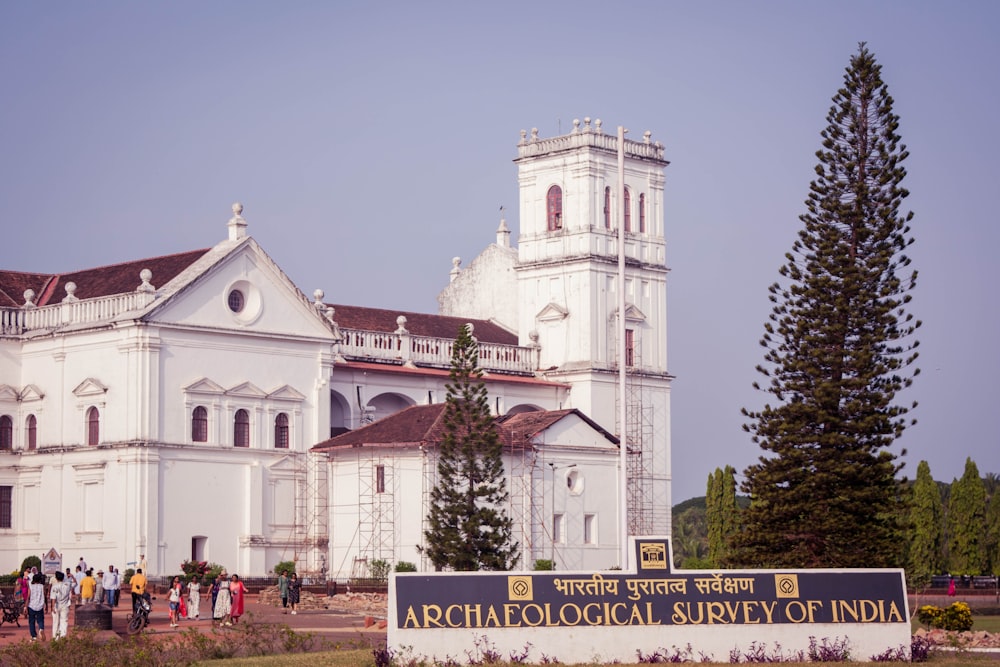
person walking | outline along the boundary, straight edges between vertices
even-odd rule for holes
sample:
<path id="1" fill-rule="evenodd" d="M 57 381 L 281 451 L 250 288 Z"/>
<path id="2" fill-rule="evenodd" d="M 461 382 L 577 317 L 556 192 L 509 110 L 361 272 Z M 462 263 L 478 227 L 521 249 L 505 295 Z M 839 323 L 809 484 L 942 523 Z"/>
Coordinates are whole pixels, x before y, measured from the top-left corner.
<path id="1" fill-rule="evenodd" d="M 80 582 L 80 596 L 82 604 L 90 604 L 94 603 L 96 590 L 96 581 L 91 570 L 87 570 Z"/>
<path id="2" fill-rule="evenodd" d="M 298 579 L 297 575 L 294 571 L 290 576 L 288 596 L 292 616 L 297 614 L 296 607 L 300 600 L 301 581 Z"/>
<path id="3" fill-rule="evenodd" d="M 140 598 L 146 593 L 147 579 L 143 573 L 143 569 L 138 569 L 132 577 L 130 581 L 131 585 L 132 605 L 133 614 L 137 611 Z"/>
<path id="4" fill-rule="evenodd" d="M 230 617 L 232 624 L 236 624 L 244 612 L 244 598 L 246 591 L 246 587 L 240 579 L 238 575 L 234 574 L 231 579 L 229 588 L 231 599 L 231 606 Z"/>
<path id="5" fill-rule="evenodd" d="M 169 606 L 169 613 L 170 627 L 174 628 L 178 627 L 178 620 L 181 596 L 181 586 L 179 577 L 175 577 L 172 582 L 170 589 L 168 598 Z"/>
<path id="6" fill-rule="evenodd" d="M 32 641 L 36 641 L 39 635 L 44 642 L 45 638 L 45 629 L 44 625 L 45 609 L 45 576 L 37 572 L 33 577 L 29 589 L 27 608 L 28 612 L 29 630 Z"/>
<path id="7" fill-rule="evenodd" d="M 190 620 L 198 620 L 200 615 L 200 600 L 201 588 L 198 575 L 194 575 L 188 586 L 188 605 L 187 618 Z"/>
<path id="8" fill-rule="evenodd" d="M 57 581 L 51 586 L 50 597 L 52 603 L 53 625 L 53 640 L 67 636 L 68 619 L 73 588 L 64 573 L 57 571 L 55 575 Z"/>
<path id="9" fill-rule="evenodd" d="M 117 576 L 113 566 L 109 565 L 109 568 L 107 572 L 103 574 L 102 583 L 105 598 L 104 601 L 107 606 L 115 606 L 115 596 L 118 586 Z"/>
<path id="10" fill-rule="evenodd" d="M 94 578 L 96 583 L 94 597 L 94 602 L 100 604 L 104 602 L 105 597 L 103 585 L 104 572 L 99 569 Z"/>
<path id="11" fill-rule="evenodd" d="M 218 620 L 220 625 L 232 625 L 230 618 L 231 608 L 231 596 L 227 573 L 224 570 L 219 576 L 218 580 L 219 588 L 213 612 L 213 618 Z"/>
<path id="12" fill-rule="evenodd" d="M 286 570 L 281 570 L 278 582 L 279 594 L 281 598 L 282 606 L 282 614 L 287 613 L 288 599 L 288 578 Z"/>

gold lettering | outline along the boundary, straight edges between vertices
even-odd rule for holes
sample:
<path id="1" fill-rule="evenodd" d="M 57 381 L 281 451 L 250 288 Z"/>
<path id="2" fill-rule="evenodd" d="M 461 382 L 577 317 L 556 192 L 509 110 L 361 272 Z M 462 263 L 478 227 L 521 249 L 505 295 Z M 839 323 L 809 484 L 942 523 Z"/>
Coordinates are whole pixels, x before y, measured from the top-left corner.
<path id="1" fill-rule="evenodd" d="M 424 621 L 423 628 L 431 627 L 431 625 L 442 628 L 446 626 L 441 621 L 442 610 L 440 606 L 436 605 L 422 605 Z"/>
<path id="2" fill-rule="evenodd" d="M 652 603 L 647 601 L 646 606 L 646 625 L 661 625 L 661 621 L 653 617 L 653 612 Z"/>
<path id="3" fill-rule="evenodd" d="M 600 625 L 603 623 L 604 619 L 599 612 L 600 608 L 600 604 L 596 603 L 589 603 L 583 607 L 581 614 L 583 619 L 587 625 Z M 598 611 L 596 617 L 590 615 L 590 609 L 595 607 Z M 608 603 L 604 603 L 606 607 Z"/>
<path id="4" fill-rule="evenodd" d="M 516 623 L 511 619 L 518 610 L 518 604 L 507 603 L 503 605 L 504 609 L 504 622 L 503 627 L 520 627 L 521 625 L 520 619 Z"/>
<path id="5" fill-rule="evenodd" d="M 867 623 L 879 620 L 884 620 L 880 616 L 879 606 L 872 600 L 860 600 L 861 610 L 861 621 Z"/>
<path id="6" fill-rule="evenodd" d="M 570 603 L 559 607 L 559 615 L 561 624 L 570 626 L 574 626 L 579 624 L 583 616 L 583 612 L 580 607 L 575 604 Z M 576 617 L 573 621 L 566 617 L 566 610 L 569 609 L 575 611 Z"/>
<path id="7" fill-rule="evenodd" d="M 414 627 L 420 627 L 415 613 L 412 606 L 408 606 L 406 614 L 406 617 L 403 623 L 403 628 Z"/>
<path id="8" fill-rule="evenodd" d="M 466 627 L 473 627 L 478 628 L 482 627 L 481 609 L 481 605 L 477 604 L 467 604 L 464 606 L 465 610 L 465 623 Z M 473 616 L 475 620 L 473 622 Z"/>
<path id="9" fill-rule="evenodd" d="M 890 606 L 888 614 L 888 622 L 904 622 L 904 620 L 895 602 L 896 601 L 890 601 Z"/>
<path id="10" fill-rule="evenodd" d="M 721 623 L 725 624 L 725 619 L 723 615 L 725 608 L 723 604 L 719 602 L 709 602 L 707 605 L 707 624 L 715 624 L 717 621 Z"/>
<path id="11" fill-rule="evenodd" d="M 857 601 L 838 600 L 838 601 L 842 614 L 843 622 L 848 622 L 848 616 L 850 615 L 854 622 L 859 622 L 859 612 L 857 606 Z"/>
<path id="12" fill-rule="evenodd" d="M 521 617 L 525 625 L 529 627 L 536 627 L 542 625 L 545 619 L 545 615 L 543 609 L 537 604 L 532 603 L 524 606 L 521 611 Z M 533 621 L 529 616 L 529 612 L 533 612 L 537 613 L 537 620 Z"/>
<path id="13" fill-rule="evenodd" d="M 638 605 L 632 605 L 631 612 L 629 620 L 629 624 L 634 625 L 645 625 L 640 609 Z"/>
<path id="14" fill-rule="evenodd" d="M 685 612 L 685 603 L 681 602 L 676 602 L 673 606 L 674 611 L 671 617 L 673 624 L 678 625 L 683 625 L 688 623 L 688 618 Z"/>
<path id="15" fill-rule="evenodd" d="M 743 614 L 745 623 L 750 624 L 759 624 L 761 621 L 753 615 L 753 610 L 759 603 L 755 601 L 742 601 Z"/>
<path id="16" fill-rule="evenodd" d="M 800 623 L 806 620 L 807 614 L 806 608 L 804 604 L 797 600 L 791 600 L 786 604 L 785 615 L 792 623 Z M 793 612 L 793 607 L 797 610 Z"/>
<path id="17" fill-rule="evenodd" d="M 823 604 L 822 601 L 815 600 L 811 600 L 807 602 L 808 610 L 808 623 L 815 623 L 815 611 L 818 609 L 822 609 Z"/>
<path id="18" fill-rule="evenodd" d="M 626 608 L 626 605 L 623 603 L 616 603 L 611 606 L 610 611 L 610 615 L 615 625 L 626 625 L 627 621 L 618 618 L 617 612 L 619 608 Z"/>
<path id="19" fill-rule="evenodd" d="M 770 606 L 768 606 L 768 601 L 761 601 L 760 604 L 765 613 L 767 617 L 766 624 L 773 624 L 773 614 L 777 605 L 777 600 L 773 601 L 770 601 Z"/>
<path id="20" fill-rule="evenodd" d="M 461 622 L 456 622 L 452 620 L 451 616 L 453 610 L 460 612 L 463 610 L 461 605 L 454 604 L 448 606 L 445 610 L 444 614 L 447 625 L 453 628 L 462 627 Z"/>
<path id="21" fill-rule="evenodd" d="M 493 605 L 489 605 L 485 625 L 485 627 L 490 627 L 492 622 L 493 627 L 502 627 L 500 620 Z"/>

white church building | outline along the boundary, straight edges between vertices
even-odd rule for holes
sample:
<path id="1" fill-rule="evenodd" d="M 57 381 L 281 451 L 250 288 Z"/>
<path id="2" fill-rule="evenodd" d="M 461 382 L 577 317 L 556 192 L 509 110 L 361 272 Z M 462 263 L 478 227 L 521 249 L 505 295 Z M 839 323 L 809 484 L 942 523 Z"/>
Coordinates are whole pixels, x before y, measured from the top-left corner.
<path id="1" fill-rule="evenodd" d="M 429 570 L 419 551 L 436 470 L 434 416 L 445 399 L 451 346 L 461 325 L 471 324 L 498 428 L 504 435 L 510 506 L 523 567 L 551 558 L 560 569 L 605 568 L 619 564 L 619 443 L 626 444 L 629 534 L 670 534 L 670 375 L 667 368 L 663 147 L 645 134 L 642 141 L 625 140 L 624 201 L 618 196 L 618 139 L 587 118 L 567 135 L 546 139 L 522 131 L 516 159 L 520 189 L 520 231 L 515 248 L 503 219 L 490 245 L 464 269 L 457 257 L 433 315 L 325 303 L 320 289 L 306 296 L 249 235 L 240 205 L 234 205 L 226 238 L 212 248 L 59 274 L 0 271 L 0 559 L 12 569 L 26 556 L 57 549 L 68 564 L 83 556 L 91 563 L 125 565 L 145 553 L 152 575 L 176 573 L 184 559 L 213 560 L 242 575 L 264 575 L 280 560 L 296 559 L 299 571 L 341 578 L 361 574 L 372 560 L 407 561 Z M 618 276 L 619 227 L 624 235 L 625 281 Z M 619 358 L 625 359 L 625 391 L 618 391 Z"/>

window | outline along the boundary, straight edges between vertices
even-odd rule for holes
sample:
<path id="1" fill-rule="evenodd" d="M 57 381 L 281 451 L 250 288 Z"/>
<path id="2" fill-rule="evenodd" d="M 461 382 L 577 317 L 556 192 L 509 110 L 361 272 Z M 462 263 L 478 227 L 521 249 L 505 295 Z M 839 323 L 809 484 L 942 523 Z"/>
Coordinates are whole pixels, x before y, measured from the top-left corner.
<path id="1" fill-rule="evenodd" d="M 234 447 L 249 447 L 250 443 L 250 425 L 249 414 L 245 409 L 240 409 L 235 413 L 234 424 Z"/>
<path id="2" fill-rule="evenodd" d="M 564 514 L 553 514 L 552 533 L 552 539 L 554 543 L 561 543 L 565 542 L 564 527 Z"/>
<path id="3" fill-rule="evenodd" d="M 90 446 L 95 446 L 99 444 L 100 440 L 100 417 L 99 410 L 95 407 L 90 407 L 87 411 L 86 415 L 87 427 L 87 437 L 86 444 Z"/>
<path id="4" fill-rule="evenodd" d="M 607 229 L 611 229 L 611 188 L 606 186 L 604 194 L 604 222 Z"/>
<path id="5" fill-rule="evenodd" d="M 0 486 L 0 528 L 4 528 L 8 529 L 12 528 L 12 495 L 13 487 L 8 485 Z"/>
<path id="6" fill-rule="evenodd" d="M 26 421 L 26 444 L 28 450 L 35 450 L 37 447 L 37 423 L 35 415 L 29 415 Z"/>
<path id="7" fill-rule="evenodd" d="M 547 229 L 550 231 L 559 230 L 563 228 L 562 213 L 562 192 L 559 186 L 554 185 L 549 188 L 547 195 Z"/>
<path id="8" fill-rule="evenodd" d="M 6 415 L 0 416 L 0 450 L 11 450 L 13 447 L 13 421 L 11 417 Z"/>
<path id="9" fill-rule="evenodd" d="M 634 330 L 630 329 L 625 329 L 625 364 L 630 367 L 634 365 Z"/>
<path id="10" fill-rule="evenodd" d="M 197 406 L 192 413 L 192 442 L 207 442 L 208 430 L 208 414 L 206 408 L 202 406 Z"/>
<path id="11" fill-rule="evenodd" d="M 275 423 L 275 448 L 289 449 L 289 421 L 286 413 L 280 413 L 276 416 Z"/>
<path id="12" fill-rule="evenodd" d="M 626 187 L 624 191 L 624 232 L 631 232 L 631 200 L 629 191 Z"/>
<path id="13" fill-rule="evenodd" d="M 244 295 L 240 290 L 234 289 L 229 293 L 227 302 L 230 309 L 233 313 L 239 313 L 243 310 L 245 303 L 245 299 Z"/>
<path id="14" fill-rule="evenodd" d="M 375 468 L 375 479 L 376 493 L 385 493 L 385 465 L 377 465 Z"/>
<path id="15" fill-rule="evenodd" d="M 645 214 L 645 197 L 644 193 L 641 193 L 639 199 L 639 207 L 638 211 L 639 215 L 639 233 L 646 233 Z"/>
<path id="16" fill-rule="evenodd" d="M 583 531 L 583 540 L 585 544 L 596 544 L 596 515 L 592 514 L 584 514 Z"/>

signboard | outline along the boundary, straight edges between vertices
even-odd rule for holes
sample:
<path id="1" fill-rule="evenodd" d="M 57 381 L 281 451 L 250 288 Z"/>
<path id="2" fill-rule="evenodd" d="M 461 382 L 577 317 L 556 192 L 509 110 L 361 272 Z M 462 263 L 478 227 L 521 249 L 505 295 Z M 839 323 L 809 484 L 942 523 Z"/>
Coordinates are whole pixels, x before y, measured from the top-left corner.
<path id="1" fill-rule="evenodd" d="M 666 539 L 635 539 L 637 570 L 577 573 L 535 572 L 400 574 L 390 582 L 389 646 L 426 646 L 435 650 L 417 655 L 441 659 L 468 654 L 460 645 L 447 655 L 441 653 L 442 637 L 485 637 L 503 646 L 506 631 L 518 636 L 513 649 L 523 649 L 526 629 L 539 636 L 529 641 L 547 656 L 566 662 L 587 661 L 597 657 L 633 661 L 638 649 L 648 653 L 662 647 L 691 645 L 693 650 L 725 661 L 732 647 L 777 643 L 791 650 L 808 647 L 808 638 L 848 638 L 857 652 L 874 642 L 870 655 L 857 655 L 854 659 L 866 659 L 889 648 L 909 647 L 909 614 L 902 570 L 745 570 L 672 572 Z M 580 645 L 585 636 L 594 640 L 594 645 Z M 719 629 L 727 629 L 728 635 L 718 635 Z"/>
<path id="2" fill-rule="evenodd" d="M 62 569 L 62 555 L 53 548 L 52 548 L 42 555 L 42 565 L 41 572 L 46 575 L 51 575 Z"/>

